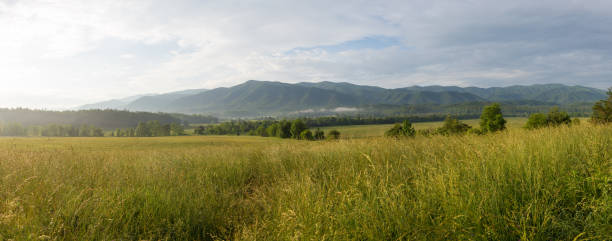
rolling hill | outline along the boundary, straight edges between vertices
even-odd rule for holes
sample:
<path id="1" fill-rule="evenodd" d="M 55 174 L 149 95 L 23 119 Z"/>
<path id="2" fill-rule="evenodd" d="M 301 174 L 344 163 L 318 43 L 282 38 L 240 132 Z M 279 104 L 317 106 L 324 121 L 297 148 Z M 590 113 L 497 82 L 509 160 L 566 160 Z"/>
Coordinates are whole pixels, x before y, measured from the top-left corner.
<path id="1" fill-rule="evenodd" d="M 150 95 L 129 99 L 115 100 L 82 106 L 78 109 L 110 108 L 140 111 L 182 113 L 204 113 L 230 117 L 275 115 L 283 113 L 310 112 L 321 110 L 331 110 L 339 108 L 358 108 L 364 106 L 382 105 L 395 106 L 454 105 L 464 103 L 476 103 L 496 101 L 503 102 L 522 102 L 545 103 L 551 105 L 565 105 L 569 104 L 594 102 L 605 97 L 605 91 L 581 86 L 570 86 L 555 84 L 524 86 L 497 87 L 489 88 L 445 86 L 416 86 L 394 89 L 334 82 L 302 83 L 292 84 L 277 82 L 251 80 L 232 87 L 226 87 L 209 90 L 198 89 L 155 95 Z"/>

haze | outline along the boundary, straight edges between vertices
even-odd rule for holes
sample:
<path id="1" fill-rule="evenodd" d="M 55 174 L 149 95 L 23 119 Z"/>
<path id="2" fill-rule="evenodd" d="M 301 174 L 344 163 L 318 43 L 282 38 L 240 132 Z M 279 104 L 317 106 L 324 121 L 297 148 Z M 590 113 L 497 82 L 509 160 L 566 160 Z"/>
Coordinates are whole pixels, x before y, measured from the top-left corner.
<path id="1" fill-rule="evenodd" d="M 146 1 L 105 1 L 12 1 L 0 0 L 0 107 L 20 107 L 60 109 L 98 101 L 146 93 L 156 93 L 197 88 L 211 88 L 234 85 L 251 79 L 290 82 L 343 81 L 391 88 L 415 85 L 502 86 L 521 84 L 557 83 L 604 88 L 612 86 L 612 1 L 417 1 Z"/>

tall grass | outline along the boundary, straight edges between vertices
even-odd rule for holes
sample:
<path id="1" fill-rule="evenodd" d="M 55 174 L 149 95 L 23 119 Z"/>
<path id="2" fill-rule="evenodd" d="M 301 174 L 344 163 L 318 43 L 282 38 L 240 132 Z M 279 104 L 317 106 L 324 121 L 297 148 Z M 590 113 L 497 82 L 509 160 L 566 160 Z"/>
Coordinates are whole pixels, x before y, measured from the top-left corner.
<path id="1" fill-rule="evenodd" d="M 318 142 L 283 140 L 272 138 L 230 137 L 128 138 L 0 139 L 0 240 L 212 240 L 216 239 L 249 240 L 570 240 L 606 240 L 612 238 L 612 127 L 582 126 L 527 131 L 518 129 L 486 136 L 437 137 L 400 140 L 379 138 Z"/>

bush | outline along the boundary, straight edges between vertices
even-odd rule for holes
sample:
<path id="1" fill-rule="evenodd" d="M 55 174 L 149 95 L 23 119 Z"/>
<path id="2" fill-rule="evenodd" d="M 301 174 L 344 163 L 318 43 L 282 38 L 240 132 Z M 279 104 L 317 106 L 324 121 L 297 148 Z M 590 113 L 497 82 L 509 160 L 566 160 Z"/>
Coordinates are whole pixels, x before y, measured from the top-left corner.
<path id="1" fill-rule="evenodd" d="M 547 117 L 548 125 L 553 126 L 558 126 L 563 124 L 567 124 L 568 126 L 571 122 L 571 119 L 569 115 L 565 112 L 560 112 L 558 107 L 553 107 L 549 112 Z"/>
<path id="2" fill-rule="evenodd" d="M 385 132 L 385 136 L 392 137 L 414 137 L 416 133 L 416 131 L 409 120 L 404 120 L 404 122 L 400 125 L 399 123 L 397 124 L 389 130 Z"/>
<path id="3" fill-rule="evenodd" d="M 467 132 L 467 134 L 476 135 L 482 135 L 484 134 L 480 129 L 476 128 L 470 128 Z"/>
<path id="4" fill-rule="evenodd" d="M 314 140 L 314 138 L 312 132 L 309 130 L 305 130 L 300 133 L 300 138 L 298 139 L 305 140 Z"/>
<path id="5" fill-rule="evenodd" d="M 568 125 L 572 123 L 570 116 L 565 112 L 560 112 L 558 108 L 556 107 L 550 110 L 548 114 L 537 113 L 530 115 L 528 120 L 524 128 L 529 129 L 535 129 L 550 126 Z M 578 121 L 579 123 L 579 119 L 575 119 Z"/>
<path id="6" fill-rule="evenodd" d="M 337 130 L 333 130 L 329 131 L 328 135 L 328 139 L 335 140 L 340 139 L 340 132 Z"/>
<path id="7" fill-rule="evenodd" d="M 525 126 L 526 129 L 535 129 L 547 126 L 548 124 L 547 116 L 544 114 L 540 113 L 536 113 L 530 115 L 527 122 Z"/>
<path id="8" fill-rule="evenodd" d="M 440 134 L 445 135 L 449 135 L 464 134 L 468 132 L 472 127 L 460 121 L 459 120 L 448 115 L 445 120 L 444 123 L 443 127 L 440 128 L 436 131 Z"/>
<path id="9" fill-rule="evenodd" d="M 319 129 L 318 128 L 315 132 L 314 137 L 315 140 L 323 140 L 325 139 L 325 135 L 323 131 Z"/>
<path id="10" fill-rule="evenodd" d="M 422 129 L 417 131 L 418 134 L 422 136 L 426 136 L 426 137 L 435 135 L 437 134 L 437 130 L 434 128 L 428 128 L 426 129 Z"/>

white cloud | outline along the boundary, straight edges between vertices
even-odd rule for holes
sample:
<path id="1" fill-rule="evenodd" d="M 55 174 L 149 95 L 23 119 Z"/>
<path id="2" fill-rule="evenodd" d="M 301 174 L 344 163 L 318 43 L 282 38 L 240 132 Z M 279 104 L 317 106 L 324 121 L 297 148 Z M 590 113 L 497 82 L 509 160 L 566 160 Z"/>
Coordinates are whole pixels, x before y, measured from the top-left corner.
<path id="1" fill-rule="evenodd" d="M 391 87 L 419 84 L 475 85 L 488 86 L 493 85 L 526 84 L 543 81 L 606 87 L 611 76 L 612 52 L 608 44 L 612 37 L 612 3 L 601 1 L 510 1 L 506 2 L 474 1 L 321 1 L 277 1 L 205 1 L 117 0 L 30 0 L 25 1 L 0 1 L 0 75 L 4 93 L 39 93 L 21 98 L 4 99 L 3 106 L 28 105 L 35 103 L 54 103 L 47 106 L 73 106 L 93 101 L 144 93 L 161 92 L 191 88 L 229 86 L 251 79 L 291 82 L 312 81 L 342 81 Z M 397 39 L 400 45 L 381 48 L 363 48 L 334 51 L 315 47 L 336 45 L 373 36 L 384 36 Z"/>

